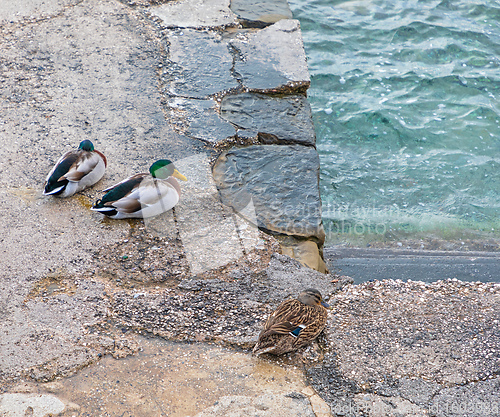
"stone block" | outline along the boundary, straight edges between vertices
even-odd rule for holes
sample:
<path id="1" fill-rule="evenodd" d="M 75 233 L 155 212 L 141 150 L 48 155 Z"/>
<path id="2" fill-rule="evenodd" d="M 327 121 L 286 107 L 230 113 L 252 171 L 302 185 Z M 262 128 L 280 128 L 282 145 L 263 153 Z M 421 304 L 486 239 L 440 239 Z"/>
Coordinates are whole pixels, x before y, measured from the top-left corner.
<path id="1" fill-rule="evenodd" d="M 325 237 L 321 219 L 321 203 L 318 190 L 319 158 L 315 148 L 296 145 L 254 145 L 244 148 L 234 148 L 221 155 L 214 166 L 214 175 L 223 203 L 231 207 L 239 214 L 251 201 L 255 209 L 255 213 L 258 227 L 267 231 L 304 237 L 316 237 L 321 244 Z"/>
<path id="2" fill-rule="evenodd" d="M 201 140 L 215 145 L 224 141 L 228 138 L 235 136 L 236 130 L 230 122 L 220 117 L 215 108 L 215 102 L 210 99 L 192 99 L 173 97 L 168 103 L 168 108 L 173 108 L 179 111 L 184 119 L 184 123 L 187 127 L 185 133 L 189 137 Z"/>
<path id="3" fill-rule="evenodd" d="M 315 145 L 315 135 L 314 126 L 312 122 L 310 105 L 305 96 L 301 95 L 293 95 L 281 97 L 275 97 L 257 93 L 244 93 L 224 97 L 221 103 L 221 116 L 241 129 L 236 133 L 240 138 L 257 137 L 264 143 L 297 143 L 309 145 Z"/>
<path id="4" fill-rule="evenodd" d="M 230 0 L 183 0 L 181 1 L 169 2 L 156 7 L 151 7 L 150 12 L 154 15 L 160 18 L 165 26 L 169 28 L 187 28 L 222 27 L 235 26 L 238 22 L 236 16 L 229 7 Z"/>
<path id="5" fill-rule="evenodd" d="M 289 91 L 306 90 L 310 84 L 310 80 L 299 22 L 295 20 L 288 19 L 279 21 L 271 26 L 249 35 L 247 39 L 232 40 L 231 45 L 239 54 L 234 69 L 243 85 L 250 90 L 267 92 L 276 91 Z"/>
<path id="6" fill-rule="evenodd" d="M 220 34 L 214 32 L 185 29 L 168 31 L 169 51 L 169 64 L 163 71 L 160 78 L 165 85 L 165 89 L 168 94 L 175 96 L 193 98 L 204 98 L 222 91 L 238 87 L 238 83 L 232 76 L 233 57 L 229 51 L 227 43 L 223 41 Z"/>
<path id="7" fill-rule="evenodd" d="M 8 393 L 0 395 L 0 415 L 5 416 L 24 416 L 43 417 L 49 415 L 58 415 L 64 411 L 65 407 L 64 403 L 53 395 L 39 394 L 11 393 Z"/>
<path id="8" fill-rule="evenodd" d="M 252 27 L 263 28 L 280 20 L 285 19 L 292 19 L 293 16 L 289 6 L 287 0 L 232 0 L 230 7 L 232 11 L 236 14 L 241 24 L 245 27 Z"/>

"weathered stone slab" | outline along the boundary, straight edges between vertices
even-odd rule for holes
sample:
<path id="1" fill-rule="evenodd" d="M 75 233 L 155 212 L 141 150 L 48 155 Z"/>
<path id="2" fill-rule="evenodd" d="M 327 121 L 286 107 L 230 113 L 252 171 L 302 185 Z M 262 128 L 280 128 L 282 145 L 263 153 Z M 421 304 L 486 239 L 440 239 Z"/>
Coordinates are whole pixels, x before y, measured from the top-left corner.
<path id="1" fill-rule="evenodd" d="M 184 119 L 187 126 L 185 133 L 187 136 L 215 144 L 219 143 L 235 135 L 236 131 L 232 124 L 220 117 L 215 108 L 215 102 L 210 99 L 192 99 L 175 97 L 168 101 L 168 107 L 178 110 Z"/>
<path id="2" fill-rule="evenodd" d="M 44 417 L 50 415 L 58 415 L 64 411 L 65 407 L 64 403 L 53 395 L 43 394 L 10 393 L 9 393 L 0 395 L 0 415 L 5 416 L 23 416 Z"/>
<path id="3" fill-rule="evenodd" d="M 239 59 L 235 63 L 235 71 L 239 76 L 244 86 L 251 90 L 262 91 L 296 90 L 306 90 L 310 84 L 310 76 L 308 71 L 305 53 L 299 24 L 298 20 L 281 20 L 276 23 L 249 36 L 247 40 L 234 40 L 230 43 L 239 53 Z"/>
<path id="4" fill-rule="evenodd" d="M 168 31 L 168 39 L 170 43 L 169 65 L 162 71 L 161 78 L 165 85 L 166 93 L 176 96 L 195 98 L 205 98 L 216 93 L 238 87 L 238 83 L 232 76 L 231 71 L 233 64 L 233 59 L 226 44 L 222 39 L 220 34 L 214 32 L 185 29 Z"/>
<path id="5" fill-rule="evenodd" d="M 229 7 L 230 0 L 182 0 L 184 1 L 169 2 L 150 9 L 151 13 L 161 19 L 166 27 L 173 28 L 184 28 L 225 27 L 237 25 L 238 22 L 236 16 Z"/>
<path id="6" fill-rule="evenodd" d="M 279 395 L 272 393 L 267 393 L 257 397 L 243 396 L 226 396 L 219 399 L 217 404 L 197 414 L 195 417 L 217 417 L 222 416 L 251 415 L 266 417 L 316 417 L 309 400 L 305 395 L 294 392 L 287 395 Z"/>
<path id="7" fill-rule="evenodd" d="M 245 27 L 254 27 L 263 28 L 280 20 L 285 19 L 292 19 L 293 16 L 289 6 L 287 0 L 232 0 L 230 8 L 237 16 L 241 24 Z"/>
<path id="8" fill-rule="evenodd" d="M 263 143 L 288 143 L 292 142 L 311 145 L 315 145 L 315 135 L 310 106 L 305 96 L 301 95 L 293 95 L 282 97 L 276 97 L 255 93 L 243 93 L 243 94 L 225 96 L 221 103 L 221 116 L 240 128 L 238 132 L 239 137 L 258 137 Z"/>
<path id="9" fill-rule="evenodd" d="M 314 236 L 322 243 L 325 236 L 321 220 L 321 203 L 318 190 L 319 158 L 315 148 L 296 145 L 255 145 L 245 148 L 234 148 L 220 156 L 214 167 L 214 175 L 223 203 L 239 212 L 252 201 L 254 206 L 258 227 L 270 231 L 285 234 L 308 237 Z"/>
<path id="10" fill-rule="evenodd" d="M 103 220 L 101 215 L 89 211 L 89 206 L 102 195 L 101 190 L 128 176 L 148 168 L 151 162 L 168 153 L 168 157 L 173 159 L 190 152 L 192 140 L 175 136 L 163 115 L 155 65 L 161 52 L 157 42 L 147 41 L 152 32 L 145 19 L 128 14 L 129 8 L 116 1 L 79 2 L 48 19 L 40 19 L 40 14 L 35 14 L 36 22 L 3 27 L 0 39 L 0 59 L 2 70 L 0 138 L 9 145 L 0 150 L 0 207 L 3 223 L 0 233 L 3 255 L 0 264 L 0 378 L 29 373 L 30 368 L 43 367 L 44 374 L 34 373 L 34 378 L 48 378 L 69 372 L 97 359 L 105 350 L 98 345 L 84 346 L 83 340 L 89 326 L 93 326 L 105 314 L 104 286 L 73 279 L 76 293 L 70 296 L 63 293 L 49 302 L 26 299 L 32 288 L 49 276 L 74 277 L 83 264 L 89 264 L 94 250 L 127 237 L 132 226 L 127 222 Z M 108 159 L 106 174 L 97 185 L 67 200 L 40 196 L 45 176 L 62 153 L 77 146 L 83 139 L 91 139 L 98 150 L 102 151 Z M 53 7 L 52 3 L 67 6 L 69 2 L 45 2 L 45 8 Z"/>

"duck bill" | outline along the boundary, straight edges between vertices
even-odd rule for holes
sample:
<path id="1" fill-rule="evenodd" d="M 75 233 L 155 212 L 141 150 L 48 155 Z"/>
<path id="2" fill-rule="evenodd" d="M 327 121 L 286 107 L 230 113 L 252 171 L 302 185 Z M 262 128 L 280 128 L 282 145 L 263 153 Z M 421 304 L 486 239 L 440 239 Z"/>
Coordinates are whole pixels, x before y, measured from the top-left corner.
<path id="1" fill-rule="evenodd" d="M 173 176 L 178 179 L 182 180 L 183 181 L 187 181 L 187 178 L 176 169 L 174 169 L 174 171 L 172 175 Z"/>
<path id="2" fill-rule="evenodd" d="M 329 304 L 323 301 L 321 301 L 321 305 L 326 308 L 329 308 L 330 306 Z"/>

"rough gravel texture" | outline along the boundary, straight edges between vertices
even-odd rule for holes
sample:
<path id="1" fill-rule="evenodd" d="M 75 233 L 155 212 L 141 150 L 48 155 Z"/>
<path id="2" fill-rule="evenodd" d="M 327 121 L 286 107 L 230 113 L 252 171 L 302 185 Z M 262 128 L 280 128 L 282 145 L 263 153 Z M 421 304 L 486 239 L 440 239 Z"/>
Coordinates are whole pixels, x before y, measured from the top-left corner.
<path id="1" fill-rule="evenodd" d="M 431 284 L 385 280 L 347 287 L 335 296 L 335 312 L 330 315 L 326 331 L 328 347 L 323 365 L 310 368 L 308 372 L 311 383 L 339 414 L 353 406 L 361 414 L 378 402 L 392 397 L 401 403 L 393 408 L 417 415 L 450 415 L 452 402 L 464 404 L 472 399 L 477 402 L 468 407 L 490 407 L 490 413 L 481 415 L 498 415 L 498 400 L 495 396 L 500 368 L 500 284 L 468 283 L 455 280 L 439 281 Z"/>
<path id="2" fill-rule="evenodd" d="M 268 267 L 258 272 L 253 272 L 249 268 L 235 269 L 229 273 L 226 279 L 189 279 L 181 281 L 177 289 L 134 293 L 122 291 L 114 293 L 111 307 L 114 319 L 122 324 L 142 332 L 148 332 L 174 340 L 191 341 L 216 341 L 249 349 L 253 346 L 265 320 L 270 313 L 280 302 L 289 297 L 296 297 L 301 290 L 312 287 L 317 288 L 328 298 L 330 294 L 351 281 L 345 279 L 333 284 L 334 276 L 312 271 L 290 258 L 274 254 Z"/>

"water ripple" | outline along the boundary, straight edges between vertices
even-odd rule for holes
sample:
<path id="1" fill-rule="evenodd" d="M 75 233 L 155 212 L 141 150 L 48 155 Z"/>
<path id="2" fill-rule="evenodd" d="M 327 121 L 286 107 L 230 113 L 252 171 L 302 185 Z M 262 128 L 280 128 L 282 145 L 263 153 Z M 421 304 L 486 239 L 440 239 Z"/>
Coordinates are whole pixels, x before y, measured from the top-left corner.
<path id="1" fill-rule="evenodd" d="M 374 215 L 362 217 L 370 224 L 381 221 L 390 226 L 392 235 L 397 236 L 397 231 L 419 233 L 426 230 L 438 234 L 451 228 L 484 233 L 500 237 L 500 138 L 500 9 L 497 0 L 438 0 L 434 1 L 402 0 L 333 1 L 329 0 L 290 0 L 294 16 L 300 20 L 312 79 L 308 95 L 312 107 L 322 168 L 320 183 L 325 208 L 346 204 L 350 207 L 371 207 Z M 325 222 L 345 220 L 360 222 L 357 216 L 344 213 L 325 216 Z"/>

